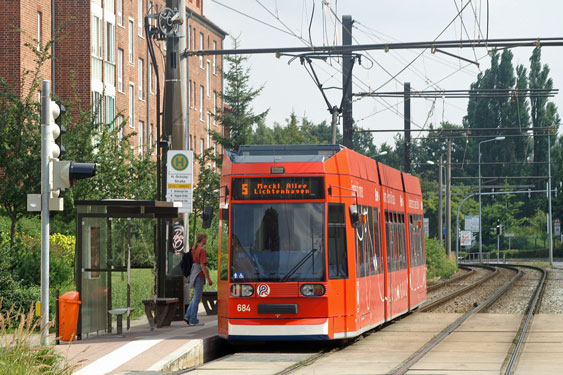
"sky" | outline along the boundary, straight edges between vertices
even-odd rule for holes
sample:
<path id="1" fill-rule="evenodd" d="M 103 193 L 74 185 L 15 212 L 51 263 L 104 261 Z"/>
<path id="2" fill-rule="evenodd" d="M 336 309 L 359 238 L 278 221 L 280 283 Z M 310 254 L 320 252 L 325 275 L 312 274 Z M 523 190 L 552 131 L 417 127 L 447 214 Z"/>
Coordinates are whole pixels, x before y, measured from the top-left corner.
<path id="1" fill-rule="evenodd" d="M 224 48 L 233 48 L 231 36 L 239 38 L 239 48 L 302 47 L 311 43 L 316 46 L 341 44 L 342 15 L 351 15 L 354 21 L 353 44 L 367 44 L 391 42 L 414 42 L 438 40 L 483 39 L 488 34 L 489 39 L 563 37 L 561 18 L 563 11 L 563 0 L 530 1 L 526 0 L 435 0 L 431 1 L 301 0 L 204 0 L 204 15 L 229 34 L 225 40 Z M 380 91 L 403 91 L 403 82 L 410 82 L 412 90 L 439 90 L 468 89 L 479 73 L 490 67 L 490 59 L 485 48 L 461 48 L 447 51 L 479 63 L 479 66 L 428 50 L 399 50 L 362 52 L 362 65 L 354 67 L 353 92 Z M 255 88 L 263 87 L 262 94 L 252 103 L 256 113 L 269 109 L 267 124 L 284 123 L 292 111 L 317 123 L 331 118 L 321 93 L 299 60 L 284 56 L 277 58 L 272 54 L 249 55 L 250 85 Z M 403 129 L 403 99 L 389 98 L 355 98 L 353 105 L 353 118 L 361 129 Z M 423 128 L 446 121 L 460 125 L 467 109 L 467 99 L 424 99 L 418 98 L 411 101 L 411 129 Z M 324 87 L 342 87 L 341 64 L 335 59 L 314 62 L 315 71 Z M 554 88 L 560 89 L 563 82 L 563 47 L 544 47 L 542 51 L 542 63 L 549 65 Z M 528 68 L 532 47 L 513 49 L 513 65 L 522 64 Z M 393 143 L 393 137 L 398 133 L 394 132 L 374 133 L 375 143 L 379 146 L 384 142 Z M 331 105 L 340 105 L 341 89 L 325 90 Z M 563 97 L 559 94 L 552 99 L 562 113 Z M 417 137 L 426 133 L 415 132 L 411 137 Z"/>

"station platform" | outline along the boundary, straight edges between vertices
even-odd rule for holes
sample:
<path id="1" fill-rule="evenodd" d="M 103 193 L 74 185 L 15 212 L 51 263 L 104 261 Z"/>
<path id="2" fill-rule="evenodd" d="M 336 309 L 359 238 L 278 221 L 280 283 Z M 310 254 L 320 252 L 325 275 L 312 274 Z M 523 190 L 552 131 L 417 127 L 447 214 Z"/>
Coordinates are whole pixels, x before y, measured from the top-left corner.
<path id="1" fill-rule="evenodd" d="M 73 374 L 82 375 L 120 375 L 146 373 L 165 373 L 201 364 L 212 359 L 221 352 L 221 347 L 225 342 L 217 336 L 217 315 L 208 316 L 203 311 L 197 316 L 205 326 L 189 326 L 183 321 L 174 321 L 169 327 L 156 328 L 151 331 L 147 318 L 143 316 L 132 320 L 130 330 L 126 330 L 125 321 L 122 334 L 118 335 L 114 333 L 92 334 L 81 340 L 56 345 L 56 350 L 66 358 L 69 366 L 73 367 Z"/>

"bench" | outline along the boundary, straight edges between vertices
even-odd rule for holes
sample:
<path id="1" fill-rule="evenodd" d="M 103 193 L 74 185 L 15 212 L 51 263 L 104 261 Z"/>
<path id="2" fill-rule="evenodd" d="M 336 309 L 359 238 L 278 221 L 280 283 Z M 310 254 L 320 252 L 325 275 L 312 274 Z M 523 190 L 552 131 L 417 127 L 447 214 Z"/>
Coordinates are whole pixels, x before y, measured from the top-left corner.
<path id="1" fill-rule="evenodd" d="M 204 307 L 207 314 L 208 315 L 217 315 L 217 292 L 216 290 L 214 291 L 203 291 L 202 298 L 202 302 Z"/>
<path id="2" fill-rule="evenodd" d="M 127 314 L 128 316 L 131 312 L 135 311 L 135 308 L 116 308 L 118 309 L 113 309 L 108 311 L 111 315 L 115 315 L 117 318 L 117 334 L 122 334 L 122 326 L 123 328 L 122 319 L 123 315 Z"/>
<path id="3" fill-rule="evenodd" d="M 171 322 L 175 315 L 176 305 L 178 301 L 178 298 L 155 298 L 151 299 L 147 299 L 142 301 L 145 307 L 145 313 L 149 322 L 150 327 L 151 331 L 154 330 L 155 326 L 158 328 L 165 326 L 170 326 Z"/>

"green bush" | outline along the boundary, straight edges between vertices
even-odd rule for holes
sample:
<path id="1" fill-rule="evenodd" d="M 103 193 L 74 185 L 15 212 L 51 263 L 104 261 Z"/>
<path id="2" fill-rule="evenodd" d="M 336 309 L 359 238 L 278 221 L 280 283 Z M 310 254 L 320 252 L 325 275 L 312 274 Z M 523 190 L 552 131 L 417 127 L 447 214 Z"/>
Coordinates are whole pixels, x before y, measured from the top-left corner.
<path id="1" fill-rule="evenodd" d="M 28 236 L 17 233 L 15 247 L 10 251 L 11 259 L 9 266 L 12 272 L 13 277 L 25 285 L 40 285 L 41 255 L 41 243 L 40 236 Z M 75 241 L 74 236 L 70 236 L 59 234 L 54 234 L 50 236 L 50 260 L 49 265 L 50 283 L 54 288 L 68 283 L 74 279 L 74 263 Z"/>
<path id="2" fill-rule="evenodd" d="M 455 262 L 447 257 L 444 247 L 436 239 L 426 238 L 425 245 L 426 250 L 427 272 L 427 281 L 437 277 L 448 277 L 457 271 L 457 266 Z"/>

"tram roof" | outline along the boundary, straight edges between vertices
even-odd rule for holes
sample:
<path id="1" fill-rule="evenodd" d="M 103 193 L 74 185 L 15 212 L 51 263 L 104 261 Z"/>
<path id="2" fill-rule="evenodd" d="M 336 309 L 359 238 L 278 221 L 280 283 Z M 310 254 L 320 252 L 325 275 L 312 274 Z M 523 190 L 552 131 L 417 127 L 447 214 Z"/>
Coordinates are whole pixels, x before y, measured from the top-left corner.
<path id="1" fill-rule="evenodd" d="M 231 153 L 231 159 L 233 163 L 247 163 L 284 162 L 322 162 L 333 156 L 346 147 L 336 144 L 331 145 L 249 145 L 241 146 L 238 153 Z M 279 159 L 283 156 L 283 160 Z"/>

